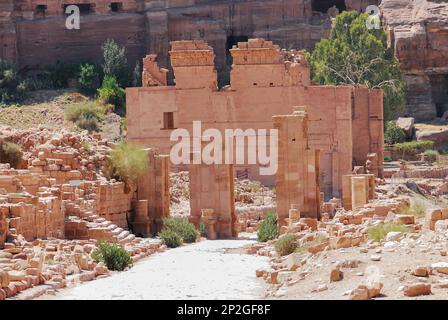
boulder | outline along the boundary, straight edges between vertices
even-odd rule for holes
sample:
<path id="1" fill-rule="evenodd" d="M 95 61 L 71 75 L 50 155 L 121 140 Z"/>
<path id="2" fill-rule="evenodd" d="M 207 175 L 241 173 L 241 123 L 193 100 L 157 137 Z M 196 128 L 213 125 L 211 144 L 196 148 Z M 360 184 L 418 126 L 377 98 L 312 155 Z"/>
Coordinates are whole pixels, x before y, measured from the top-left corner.
<path id="1" fill-rule="evenodd" d="M 413 297 L 423 295 L 427 295 L 431 294 L 431 286 L 430 284 L 422 283 L 414 283 L 416 284 L 411 284 L 405 287 L 404 291 L 404 295 L 409 297 Z"/>
<path id="2" fill-rule="evenodd" d="M 415 133 L 415 129 L 414 125 L 415 121 L 414 118 L 410 117 L 399 117 L 396 122 L 397 126 L 401 128 L 404 132 L 405 133 L 407 138 L 410 139 L 412 139 Z"/>
<path id="3" fill-rule="evenodd" d="M 430 272 L 429 268 L 422 266 L 418 266 L 417 268 L 412 271 L 412 273 L 414 276 L 421 277 L 428 277 L 430 273 Z"/>
<path id="4" fill-rule="evenodd" d="M 343 278 L 343 273 L 339 268 L 335 268 L 331 270 L 330 275 L 330 282 L 332 282 L 341 281 Z"/>

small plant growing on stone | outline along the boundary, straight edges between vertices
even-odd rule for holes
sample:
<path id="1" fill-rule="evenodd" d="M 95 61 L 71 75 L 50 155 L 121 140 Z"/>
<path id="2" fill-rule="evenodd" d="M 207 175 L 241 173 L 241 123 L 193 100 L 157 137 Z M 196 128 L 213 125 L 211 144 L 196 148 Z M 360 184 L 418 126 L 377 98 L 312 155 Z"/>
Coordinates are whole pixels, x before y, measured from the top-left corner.
<path id="1" fill-rule="evenodd" d="M 137 182 L 138 179 L 144 175 L 148 168 L 149 156 L 147 151 L 135 144 L 125 142 L 121 142 L 113 148 L 108 157 L 104 174 L 110 179 L 116 179 L 125 183 L 126 192 L 130 192 Z"/>
<path id="2" fill-rule="evenodd" d="M 81 144 L 82 147 L 85 152 L 90 153 L 91 149 L 90 145 L 87 141 L 83 141 Z"/>
<path id="3" fill-rule="evenodd" d="M 174 248 L 179 247 L 182 243 L 182 239 L 179 234 L 174 231 L 173 230 L 164 228 L 160 231 L 159 235 L 160 237 L 163 241 L 166 246 L 170 248 Z"/>
<path id="4" fill-rule="evenodd" d="M 277 224 L 277 215 L 274 213 L 268 213 L 266 217 L 260 224 L 260 225 L 257 236 L 259 242 L 264 242 L 278 238 L 279 234 L 279 230 Z"/>
<path id="5" fill-rule="evenodd" d="M 20 161 L 22 156 L 22 150 L 20 145 L 14 143 L 8 142 L 3 142 L 5 143 L 1 144 L 0 151 L 0 162 L 3 163 L 9 163 L 12 168 L 16 168 Z"/>
<path id="6" fill-rule="evenodd" d="M 421 217 L 425 216 L 426 210 L 426 206 L 424 202 L 420 201 L 416 201 L 411 204 L 413 205 L 405 205 L 400 208 L 400 213 L 403 214 L 409 215 L 413 215 L 417 217 Z"/>
<path id="7" fill-rule="evenodd" d="M 432 163 L 436 162 L 440 154 L 439 153 L 437 150 L 426 150 L 423 154 L 424 160 L 428 162 Z"/>
<path id="8" fill-rule="evenodd" d="M 122 271 L 129 267 L 133 265 L 132 257 L 125 249 L 120 246 L 116 244 L 111 244 L 105 241 L 101 240 L 97 242 L 99 247 L 92 252 L 92 258 L 97 262 L 101 262 L 105 263 L 109 270 Z"/>
<path id="9" fill-rule="evenodd" d="M 389 232 L 402 232 L 404 233 L 410 231 L 407 227 L 402 224 L 394 223 L 390 223 L 392 224 L 382 224 L 369 228 L 367 232 L 369 239 L 379 242 L 385 238 Z"/>
<path id="10" fill-rule="evenodd" d="M 171 230 L 179 235 L 183 242 L 190 243 L 195 242 L 197 237 L 197 232 L 195 226 L 189 222 L 187 218 L 179 217 L 173 217 L 169 218 L 166 218 L 163 220 L 164 228 L 165 229 Z"/>
<path id="11" fill-rule="evenodd" d="M 386 144 L 392 144 L 401 143 L 405 141 L 406 140 L 406 136 L 403 130 L 397 125 L 395 121 L 389 121 L 386 123 L 386 127 L 384 135 Z"/>
<path id="12" fill-rule="evenodd" d="M 296 250 L 298 246 L 297 241 L 297 237 L 293 234 L 287 234 L 279 238 L 275 244 L 275 249 L 277 253 L 281 256 L 283 256 L 288 255 L 292 253 Z"/>

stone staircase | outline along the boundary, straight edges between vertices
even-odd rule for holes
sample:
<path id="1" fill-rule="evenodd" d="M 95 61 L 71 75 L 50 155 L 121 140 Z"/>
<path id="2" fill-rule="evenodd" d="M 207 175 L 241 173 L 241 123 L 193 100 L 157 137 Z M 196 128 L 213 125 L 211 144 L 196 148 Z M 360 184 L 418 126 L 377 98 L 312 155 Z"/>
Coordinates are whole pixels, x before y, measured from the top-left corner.
<path id="1" fill-rule="evenodd" d="M 124 244 L 129 243 L 136 239 L 136 236 L 129 231 L 117 226 L 117 225 L 108 220 L 90 212 L 86 212 L 82 217 L 74 216 L 69 216 L 65 222 L 66 230 L 66 238 L 71 239 L 77 239 L 84 240 L 91 239 L 104 240 L 115 243 Z"/>

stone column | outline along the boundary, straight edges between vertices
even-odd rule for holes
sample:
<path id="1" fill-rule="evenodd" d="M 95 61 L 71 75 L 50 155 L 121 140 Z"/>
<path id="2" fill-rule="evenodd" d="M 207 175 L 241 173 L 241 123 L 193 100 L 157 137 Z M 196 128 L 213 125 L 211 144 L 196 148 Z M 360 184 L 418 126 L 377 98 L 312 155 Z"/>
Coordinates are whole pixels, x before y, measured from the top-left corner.
<path id="1" fill-rule="evenodd" d="M 137 190 L 137 200 L 147 200 L 148 210 L 148 224 L 151 228 L 151 233 L 155 234 L 160 231 L 163 225 L 163 219 L 169 215 L 169 156 L 155 154 L 152 149 L 145 149 L 149 155 L 149 165 L 147 173 L 138 181 Z M 139 226 L 144 229 L 147 230 L 147 227 Z"/>
<path id="2" fill-rule="evenodd" d="M 351 178 L 351 187 L 352 205 L 352 209 L 357 209 L 363 207 L 367 202 L 367 197 L 366 178 L 367 177 L 363 176 L 357 177 L 355 176 Z"/>
<path id="3" fill-rule="evenodd" d="M 319 156 L 319 151 L 310 149 L 308 145 L 308 117 L 304 108 L 299 108 L 291 115 L 273 116 L 274 128 L 278 130 L 278 168 L 276 176 L 277 210 L 280 227 L 287 225 L 286 219 L 289 218 L 289 210 L 293 204 L 297 206 L 297 210 L 305 217 L 314 218 L 319 218 L 320 214 Z"/>

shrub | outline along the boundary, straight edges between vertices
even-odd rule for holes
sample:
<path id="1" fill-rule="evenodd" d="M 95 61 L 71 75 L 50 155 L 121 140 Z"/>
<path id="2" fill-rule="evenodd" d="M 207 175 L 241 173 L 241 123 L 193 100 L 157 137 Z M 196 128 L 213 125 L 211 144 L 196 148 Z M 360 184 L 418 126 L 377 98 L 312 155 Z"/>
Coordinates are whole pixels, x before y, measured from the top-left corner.
<path id="1" fill-rule="evenodd" d="M 392 161 L 392 158 L 388 156 L 385 156 L 384 159 L 385 162 L 389 162 Z"/>
<path id="2" fill-rule="evenodd" d="M 383 224 L 379 225 L 369 228 L 367 232 L 369 239 L 379 242 L 384 239 L 389 232 L 408 232 L 409 230 L 407 227 L 401 224 L 395 223 L 391 223 L 393 224 Z"/>
<path id="3" fill-rule="evenodd" d="M 46 70 L 48 74 L 48 78 L 52 84 L 53 88 L 59 89 L 68 87 L 68 79 L 77 79 L 78 70 L 79 66 L 75 64 L 65 63 L 58 60 L 55 64 L 47 66 Z"/>
<path id="4" fill-rule="evenodd" d="M 201 222 L 199 226 L 199 232 L 202 237 L 207 237 L 206 228 L 205 223 Z"/>
<path id="5" fill-rule="evenodd" d="M 117 114 L 124 116 L 125 114 L 125 89 L 121 88 L 115 78 L 108 76 L 106 76 L 103 81 L 101 88 L 98 89 L 98 98 L 102 104 L 110 104 L 114 105 L 114 109 Z"/>
<path id="6" fill-rule="evenodd" d="M 397 152 L 401 152 L 403 154 L 418 154 L 430 149 L 432 149 L 434 145 L 434 141 L 409 141 L 411 142 L 398 143 L 394 145 L 394 147 Z"/>
<path id="7" fill-rule="evenodd" d="M 163 241 L 165 245 L 171 248 L 179 247 L 182 243 L 182 239 L 179 234 L 174 231 L 173 230 L 164 228 L 160 231 L 159 235 Z"/>
<path id="8" fill-rule="evenodd" d="M 131 267 L 133 263 L 131 256 L 127 251 L 120 246 L 116 244 L 110 244 L 106 241 L 100 240 L 98 243 L 98 248 L 92 252 L 92 258 L 97 262 L 104 262 L 110 271 L 111 270 L 122 271 L 128 267 Z"/>
<path id="9" fill-rule="evenodd" d="M 179 235 L 183 242 L 190 243 L 195 242 L 197 237 L 197 232 L 194 225 L 189 222 L 187 218 L 179 217 L 170 217 L 172 218 L 167 218 L 163 219 L 164 229 L 172 230 L 172 231 Z"/>
<path id="10" fill-rule="evenodd" d="M 296 250 L 298 246 L 297 243 L 297 239 L 296 235 L 292 234 L 287 234 L 279 238 L 275 244 L 275 249 L 277 253 L 281 256 L 284 256 L 292 253 Z"/>
<path id="11" fill-rule="evenodd" d="M 0 59 L 0 104 L 6 104 L 18 101 L 23 98 L 26 91 L 26 86 L 24 82 L 21 82 L 17 73 L 16 66 L 12 63 L 8 61 Z"/>
<path id="12" fill-rule="evenodd" d="M 144 175 L 148 167 L 148 160 L 149 162 L 148 152 L 138 146 L 131 143 L 121 142 L 112 149 L 107 160 L 105 171 L 105 175 L 110 179 L 113 178 L 117 180 L 125 182 L 126 191 L 129 192 L 133 186 L 134 186 L 138 179 Z"/>
<path id="13" fill-rule="evenodd" d="M 65 110 L 65 115 L 66 119 L 76 124 L 80 129 L 87 130 L 90 132 L 95 131 L 99 131 L 99 124 L 102 120 L 104 115 L 104 108 L 96 103 L 92 102 L 80 102 L 72 105 Z"/>
<path id="14" fill-rule="evenodd" d="M 126 48 L 118 44 L 112 39 L 107 39 L 104 43 L 102 47 L 103 53 L 103 63 L 102 65 L 104 77 L 112 77 L 118 80 L 119 84 L 123 86 L 128 85 L 127 72 L 127 67 Z"/>
<path id="15" fill-rule="evenodd" d="M 259 242 L 265 242 L 279 237 L 279 230 L 277 224 L 277 215 L 274 213 L 268 213 L 266 217 L 261 223 L 258 232 L 257 237 Z"/>
<path id="16" fill-rule="evenodd" d="M 386 127 L 384 135 L 385 140 L 386 144 L 392 144 L 401 143 L 405 141 L 406 140 L 406 136 L 404 131 L 397 125 L 395 121 L 389 121 L 386 123 Z"/>
<path id="17" fill-rule="evenodd" d="M 438 151 L 436 150 L 425 150 L 423 156 L 424 156 L 424 160 L 432 163 L 437 161 L 439 155 L 440 155 Z"/>
<path id="18" fill-rule="evenodd" d="M 20 161 L 22 156 L 22 151 L 21 146 L 14 143 L 9 142 L 5 142 L 1 145 L 0 152 L 0 162 L 3 163 L 9 163 L 11 167 L 16 168 Z"/>
<path id="19" fill-rule="evenodd" d="M 94 94 L 99 85 L 99 74 L 97 70 L 96 69 L 95 65 L 86 63 L 80 65 L 79 68 L 78 83 L 78 87 L 80 91 L 87 94 Z"/>
<path id="20" fill-rule="evenodd" d="M 420 201 L 414 201 L 411 206 L 407 205 L 401 207 L 400 209 L 400 213 L 402 214 L 413 215 L 417 217 L 421 217 L 425 216 L 426 210 L 426 204 Z"/>

